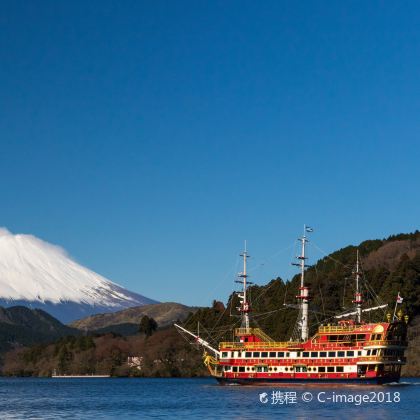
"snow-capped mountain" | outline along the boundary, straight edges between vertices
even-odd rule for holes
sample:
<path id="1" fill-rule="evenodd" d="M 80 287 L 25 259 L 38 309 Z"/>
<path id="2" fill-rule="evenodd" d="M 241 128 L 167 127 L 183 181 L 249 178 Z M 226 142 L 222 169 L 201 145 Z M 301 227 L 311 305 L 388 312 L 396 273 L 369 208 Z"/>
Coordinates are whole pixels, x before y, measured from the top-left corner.
<path id="1" fill-rule="evenodd" d="M 111 312 L 134 306 L 138 306 L 157 302 L 153 300 L 129 291 L 81 265 L 68 256 L 64 249 L 27 234 L 13 234 L 4 228 L 0 228 L 0 306 L 9 306 L 22 305 L 45 310 L 63 322 L 68 322 L 94 313 Z"/>

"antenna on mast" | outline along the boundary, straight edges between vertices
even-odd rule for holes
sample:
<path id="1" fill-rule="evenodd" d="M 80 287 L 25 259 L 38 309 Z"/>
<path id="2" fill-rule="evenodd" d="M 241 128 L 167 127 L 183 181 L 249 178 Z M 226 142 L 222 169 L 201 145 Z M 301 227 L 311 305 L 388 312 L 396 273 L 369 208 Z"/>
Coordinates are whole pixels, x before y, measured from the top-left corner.
<path id="1" fill-rule="evenodd" d="M 309 288 L 306 286 L 304 281 L 305 277 L 305 269 L 310 266 L 305 264 L 305 260 L 307 259 L 305 252 L 306 244 L 309 241 L 305 233 L 313 232 L 313 229 L 311 227 L 304 225 L 303 236 L 299 239 L 302 245 L 301 250 L 301 255 L 297 257 L 300 263 L 292 263 L 292 264 L 300 267 L 301 275 L 301 283 L 299 288 L 300 294 L 296 297 L 301 300 L 300 307 L 300 314 L 301 316 L 300 321 L 301 337 L 302 341 L 306 341 L 309 335 L 308 320 L 309 298 L 310 300 L 309 292 Z"/>
<path id="2" fill-rule="evenodd" d="M 357 253 L 356 268 L 355 275 L 356 285 L 355 298 L 353 302 L 356 306 L 356 319 L 358 323 L 361 323 L 362 309 L 361 307 L 363 302 L 362 297 L 362 295 L 360 291 L 360 274 L 361 274 L 359 270 L 359 251 L 357 248 Z"/>
<path id="3" fill-rule="evenodd" d="M 243 259 L 243 271 L 237 275 L 241 279 L 235 282 L 242 284 L 243 288 L 241 292 L 237 292 L 237 294 L 240 299 L 240 307 L 237 308 L 241 313 L 242 318 L 241 327 L 249 328 L 249 313 L 251 310 L 250 304 L 247 297 L 247 285 L 254 283 L 247 281 L 248 276 L 247 271 L 247 258 L 251 257 L 247 254 L 247 243 L 245 239 L 244 250 L 240 255 Z"/>

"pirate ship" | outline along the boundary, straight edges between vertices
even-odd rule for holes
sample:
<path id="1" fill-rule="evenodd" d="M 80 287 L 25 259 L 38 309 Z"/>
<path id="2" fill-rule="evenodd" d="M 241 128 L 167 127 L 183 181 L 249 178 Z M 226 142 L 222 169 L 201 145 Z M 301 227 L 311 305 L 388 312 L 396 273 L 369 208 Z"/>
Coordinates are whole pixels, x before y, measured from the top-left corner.
<path id="1" fill-rule="evenodd" d="M 241 327 L 234 329 L 234 340 L 229 342 L 220 342 L 217 349 L 201 337 L 181 326 L 174 324 L 180 332 L 194 338 L 194 341 L 205 348 L 203 359 L 211 375 L 217 379 L 220 384 L 258 385 L 295 383 L 348 383 L 381 384 L 399 381 L 402 366 L 405 362 L 404 352 L 406 348 L 407 327 L 408 317 L 397 311 L 397 305 L 403 301 L 398 293 L 393 315 L 386 313 L 384 322 L 366 322 L 363 318 L 367 312 L 386 309 L 386 304 L 364 308 L 363 295 L 360 287 L 361 275 L 358 251 L 354 273 L 355 287 L 353 310 L 335 316 L 335 322 L 320 325 L 315 333 L 310 337 L 308 324 L 310 295 L 309 286 L 305 284 L 307 234 L 313 229 L 304 226 L 304 232 L 301 238 L 301 251 L 296 264 L 300 269 L 300 288 L 297 296 L 299 312 L 297 324 L 299 336 L 284 342 L 275 341 L 259 328 L 252 326 L 251 309 L 247 291 L 248 283 L 247 264 L 248 254 L 246 250 L 241 254 L 243 258 L 243 270 L 239 275 L 242 290 L 238 294 L 240 305 Z"/>

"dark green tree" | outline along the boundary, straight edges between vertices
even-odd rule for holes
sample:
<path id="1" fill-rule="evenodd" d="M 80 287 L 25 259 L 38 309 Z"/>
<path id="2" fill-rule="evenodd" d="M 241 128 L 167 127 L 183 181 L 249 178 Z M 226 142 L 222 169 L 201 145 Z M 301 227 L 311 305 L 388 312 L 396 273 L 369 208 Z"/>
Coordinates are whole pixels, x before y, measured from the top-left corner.
<path id="1" fill-rule="evenodd" d="M 144 315 L 141 320 L 139 327 L 139 331 L 140 333 L 144 333 L 147 337 L 150 337 L 157 329 L 158 325 L 156 321 L 151 317 L 149 317 L 146 315 Z"/>

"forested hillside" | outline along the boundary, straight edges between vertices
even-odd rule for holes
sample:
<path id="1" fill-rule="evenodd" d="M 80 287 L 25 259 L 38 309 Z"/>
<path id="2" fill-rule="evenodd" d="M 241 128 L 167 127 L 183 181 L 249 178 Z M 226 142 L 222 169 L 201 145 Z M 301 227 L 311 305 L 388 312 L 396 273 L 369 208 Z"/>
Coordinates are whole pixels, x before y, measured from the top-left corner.
<path id="1" fill-rule="evenodd" d="M 310 286 L 312 296 L 311 305 L 311 323 L 313 332 L 318 324 L 324 322 L 333 322 L 331 316 L 335 313 L 351 308 L 354 295 L 354 275 L 357 249 L 359 250 L 363 274 L 365 306 L 374 305 L 379 302 L 388 304 L 387 312 L 393 312 L 396 297 L 399 291 L 404 300 L 401 309 L 410 316 L 411 320 L 420 314 L 420 231 L 409 234 L 398 234 L 382 240 L 366 240 L 358 246 L 348 246 L 333 253 L 320 260 L 313 266 L 307 269 L 305 283 Z M 292 334 L 298 314 L 297 310 L 283 307 L 285 302 L 291 304 L 295 303 L 300 280 L 299 275 L 295 275 L 291 281 L 286 282 L 279 278 L 273 280 L 263 286 L 250 286 L 249 291 L 251 298 L 254 324 L 261 327 L 276 340 L 288 340 Z M 199 321 L 204 335 L 207 330 L 214 337 L 222 337 L 231 338 L 225 327 L 239 323 L 237 308 L 238 302 L 235 295 L 231 295 L 226 306 L 215 302 L 212 308 L 201 309 L 187 320 L 186 325 L 194 329 Z M 384 320 L 384 312 L 366 314 L 366 320 L 373 319 L 377 320 L 379 315 Z M 379 300 L 373 300 L 372 295 L 368 292 L 370 288 L 377 294 Z"/>

